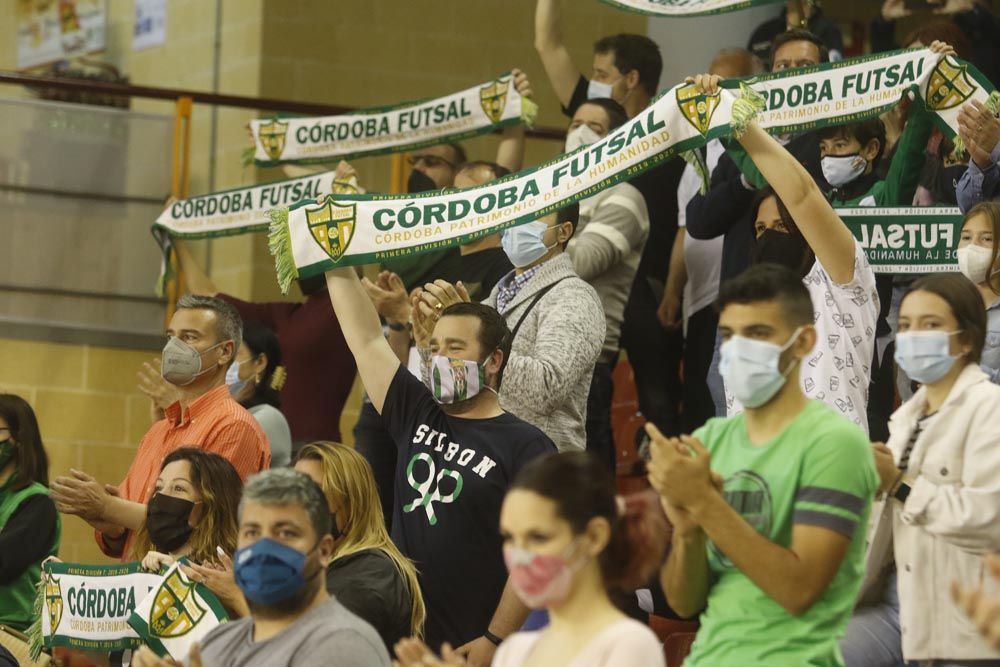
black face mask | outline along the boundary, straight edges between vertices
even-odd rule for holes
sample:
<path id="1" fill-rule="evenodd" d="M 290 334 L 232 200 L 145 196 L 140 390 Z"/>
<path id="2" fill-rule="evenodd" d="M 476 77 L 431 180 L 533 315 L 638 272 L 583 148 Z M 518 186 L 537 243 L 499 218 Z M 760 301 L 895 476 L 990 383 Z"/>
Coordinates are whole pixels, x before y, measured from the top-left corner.
<path id="1" fill-rule="evenodd" d="M 308 297 L 325 289 L 327 285 L 325 275 L 320 273 L 319 275 L 306 278 L 299 278 L 298 283 L 303 295 Z"/>
<path id="2" fill-rule="evenodd" d="M 798 236 L 768 228 L 756 240 L 755 251 L 752 263 L 771 263 L 785 266 L 801 274 L 807 249 L 804 239 Z"/>
<path id="3" fill-rule="evenodd" d="M 172 553 L 186 544 L 192 532 L 192 528 L 189 524 L 189 519 L 194 507 L 195 503 L 185 499 L 168 496 L 161 493 L 155 493 L 147 505 L 146 527 L 154 547 L 162 553 Z"/>
<path id="4" fill-rule="evenodd" d="M 412 170 L 408 179 L 407 190 L 408 193 L 417 193 L 438 190 L 436 183 L 428 176 L 422 172 L 417 170 Z"/>

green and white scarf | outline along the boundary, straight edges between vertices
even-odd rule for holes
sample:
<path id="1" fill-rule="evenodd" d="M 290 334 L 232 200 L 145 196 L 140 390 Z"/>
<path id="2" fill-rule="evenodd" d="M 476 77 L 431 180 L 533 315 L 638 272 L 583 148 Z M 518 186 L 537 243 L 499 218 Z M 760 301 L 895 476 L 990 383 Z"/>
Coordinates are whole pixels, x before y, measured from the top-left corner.
<path id="1" fill-rule="evenodd" d="M 48 561 L 43 565 L 36 610 L 40 620 L 29 631 L 32 641 L 33 658 L 37 658 L 43 643 L 46 648 L 65 647 L 94 652 L 107 652 L 135 648 L 146 642 L 163 656 L 167 651 L 176 657 L 186 657 L 191 637 L 199 638 L 228 618 L 220 602 L 208 589 L 187 579 L 178 568 L 184 561 L 177 562 L 161 574 L 146 572 L 138 562 L 115 565 L 89 565 Z M 183 655 L 174 653 L 175 648 L 183 650 Z"/>
<path id="2" fill-rule="evenodd" d="M 286 290 L 294 278 L 314 276 L 336 267 L 356 265 L 463 244 L 512 226 L 534 220 L 635 176 L 668 159 L 706 144 L 712 138 L 736 136 L 754 119 L 771 132 L 791 132 L 849 123 L 875 116 L 895 105 L 905 91 L 912 90 L 948 133 L 955 134 L 959 107 L 971 98 L 986 102 L 993 87 L 966 62 L 921 50 L 910 50 L 767 75 L 745 81 L 726 81 L 718 94 L 706 97 L 692 85 L 680 84 L 661 94 L 648 108 L 600 141 L 539 166 L 478 187 L 457 191 L 411 195 L 380 195 L 330 196 L 320 205 L 308 200 L 273 212 L 269 239 L 281 288 Z"/>
<path id="3" fill-rule="evenodd" d="M 601 0 L 607 4 L 623 9 L 653 16 L 686 17 L 698 16 L 736 11 L 762 5 L 775 4 L 785 0 Z"/>
<path id="4" fill-rule="evenodd" d="M 349 181 L 337 181 L 332 171 L 249 187 L 233 189 L 173 202 L 160 214 L 151 230 L 162 251 L 161 273 L 157 288 L 158 293 L 162 294 L 165 282 L 173 275 L 169 261 L 172 238 L 197 239 L 235 235 L 267 230 L 270 220 L 267 210 L 304 200 L 315 199 L 322 194 L 351 194 L 362 192 L 353 176 Z"/>
<path id="5" fill-rule="evenodd" d="M 921 274 L 958 271 L 956 251 L 962 225 L 963 217 L 958 207 L 895 207 L 891 208 L 860 207 L 835 210 L 861 244 L 875 273 L 902 274 Z"/>
<path id="6" fill-rule="evenodd" d="M 254 143 L 253 159 L 258 166 L 271 166 L 287 163 L 322 163 L 357 157 L 405 151 L 446 142 L 452 142 L 491 132 L 499 128 L 523 122 L 531 126 L 537 114 L 537 104 L 517 93 L 511 73 L 507 72 L 493 80 L 443 97 L 412 102 L 390 107 L 367 109 L 344 115 L 320 117 L 300 117 L 261 119 L 250 121 Z"/>
<path id="7" fill-rule="evenodd" d="M 183 563 L 175 562 L 163 575 L 159 582 L 138 606 L 128 622 L 145 644 L 149 646 L 160 656 L 169 656 L 182 663 L 186 659 L 192 646 L 199 643 L 212 630 L 228 620 L 228 616 L 218 599 L 205 587 L 190 580 L 180 568 Z"/>
<path id="8" fill-rule="evenodd" d="M 140 562 L 117 565 L 87 565 L 49 561 L 43 564 L 37 608 L 41 620 L 29 630 L 34 650 L 40 650 L 40 638 L 46 648 L 67 647 L 80 650 L 105 652 L 134 648 L 142 644 L 140 639 L 127 622 L 136 607 L 160 581 L 160 575 L 142 570 Z"/>

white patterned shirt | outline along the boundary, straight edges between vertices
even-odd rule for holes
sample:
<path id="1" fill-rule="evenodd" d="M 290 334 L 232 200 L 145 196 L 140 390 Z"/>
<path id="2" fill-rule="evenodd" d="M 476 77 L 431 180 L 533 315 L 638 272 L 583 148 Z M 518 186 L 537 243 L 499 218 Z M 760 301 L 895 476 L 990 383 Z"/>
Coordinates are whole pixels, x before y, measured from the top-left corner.
<path id="1" fill-rule="evenodd" d="M 880 306 L 873 271 L 860 244 L 855 240 L 855 268 L 853 280 L 845 284 L 837 284 L 829 276 L 818 259 L 803 280 L 809 292 L 813 305 L 817 339 L 816 347 L 804 358 L 800 374 L 801 386 L 808 397 L 824 402 L 868 432 L 867 411 L 870 369 L 874 353 L 876 324 Z M 743 407 L 726 387 L 727 417 L 742 412 Z"/>

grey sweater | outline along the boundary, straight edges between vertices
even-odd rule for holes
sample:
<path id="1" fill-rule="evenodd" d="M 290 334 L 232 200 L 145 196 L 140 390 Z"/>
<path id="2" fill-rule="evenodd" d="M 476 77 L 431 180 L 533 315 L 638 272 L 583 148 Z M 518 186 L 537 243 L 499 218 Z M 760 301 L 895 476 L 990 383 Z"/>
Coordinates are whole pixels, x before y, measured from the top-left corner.
<path id="1" fill-rule="evenodd" d="M 606 316 L 607 334 L 599 360 L 604 363 L 612 363 L 617 359 L 624 311 L 649 233 L 649 215 L 643 195 L 629 183 L 620 183 L 580 202 L 580 216 L 576 233 L 568 244 L 567 251 L 579 276 L 593 286 L 600 297 Z"/>
<path id="2" fill-rule="evenodd" d="M 586 445 L 585 422 L 587 401 L 593 370 L 605 339 L 606 329 L 603 309 L 596 291 L 576 274 L 569 256 L 563 253 L 545 262 L 518 293 L 503 314 L 510 328 L 514 329 L 536 294 L 548 285 L 558 282 L 529 312 L 512 343 L 511 355 L 504 371 L 500 394 L 501 406 L 516 416 L 536 426 L 552 439 L 560 451 L 584 450 Z M 499 287 L 495 287 L 484 303 L 495 308 Z"/>

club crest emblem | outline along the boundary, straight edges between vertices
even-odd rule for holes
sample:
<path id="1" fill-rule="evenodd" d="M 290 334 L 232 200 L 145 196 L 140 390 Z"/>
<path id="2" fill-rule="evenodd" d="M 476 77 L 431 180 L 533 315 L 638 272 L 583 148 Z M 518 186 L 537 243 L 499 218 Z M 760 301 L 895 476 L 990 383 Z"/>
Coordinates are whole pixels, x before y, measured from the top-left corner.
<path id="1" fill-rule="evenodd" d="M 946 57 L 940 61 L 931 74 L 928 85 L 926 98 L 928 107 L 934 111 L 941 111 L 957 107 L 970 97 L 978 87 L 969 77 L 966 65 L 958 65 Z"/>
<path id="2" fill-rule="evenodd" d="M 511 79 L 510 77 L 498 79 L 480 88 L 480 100 L 482 108 L 486 115 L 495 123 L 501 120 L 505 106 L 508 87 Z"/>
<path id="3" fill-rule="evenodd" d="M 203 618 L 207 611 L 198 601 L 198 597 L 195 592 L 195 584 L 184 579 L 178 570 L 174 570 L 164 581 L 156 592 L 149 622 L 150 631 L 155 636 L 165 638 L 181 637 L 191 631 Z"/>
<path id="4" fill-rule="evenodd" d="M 56 579 L 50 572 L 43 575 L 44 581 L 44 592 L 47 611 L 50 624 L 50 634 L 55 635 L 63 613 L 63 601 L 61 593 L 61 585 L 59 579 Z"/>
<path id="5" fill-rule="evenodd" d="M 290 123 L 282 123 L 276 119 L 270 122 L 260 125 L 259 130 L 259 138 L 261 143 L 269 157 L 273 160 L 279 159 L 285 146 L 285 137 Z"/>
<path id="6" fill-rule="evenodd" d="M 334 262 L 338 261 L 345 253 L 353 237 L 356 220 L 356 204 L 351 204 L 346 206 L 335 204 L 329 197 L 324 205 L 314 209 L 305 210 L 308 225 L 315 241 Z"/>
<path id="7" fill-rule="evenodd" d="M 685 118 L 703 135 L 708 131 L 714 113 L 719 104 L 720 98 L 718 93 L 710 96 L 701 93 L 695 85 L 691 84 L 677 89 L 676 94 L 677 103 Z"/>

